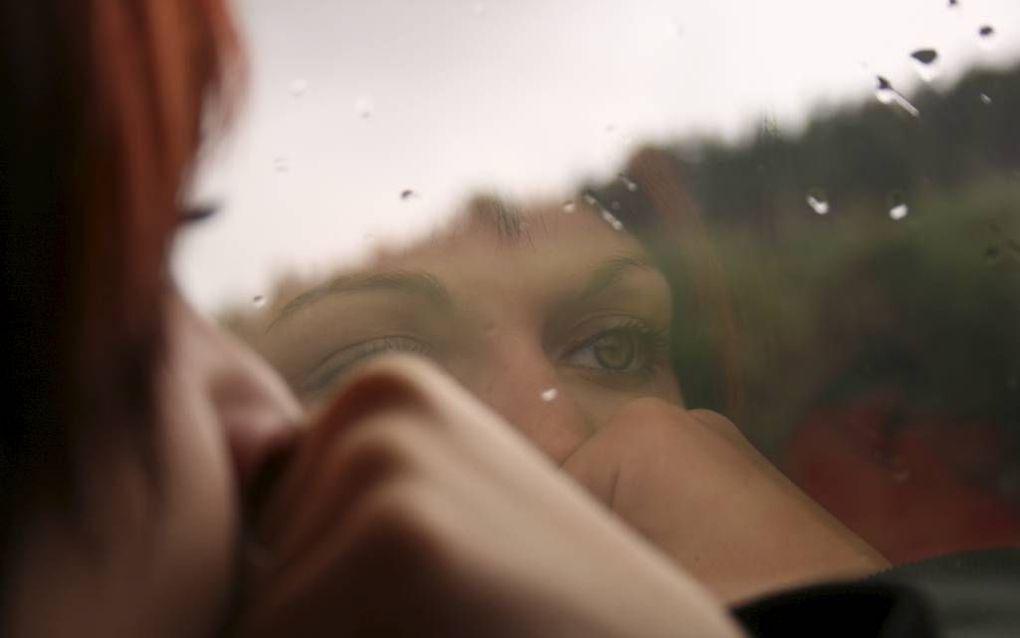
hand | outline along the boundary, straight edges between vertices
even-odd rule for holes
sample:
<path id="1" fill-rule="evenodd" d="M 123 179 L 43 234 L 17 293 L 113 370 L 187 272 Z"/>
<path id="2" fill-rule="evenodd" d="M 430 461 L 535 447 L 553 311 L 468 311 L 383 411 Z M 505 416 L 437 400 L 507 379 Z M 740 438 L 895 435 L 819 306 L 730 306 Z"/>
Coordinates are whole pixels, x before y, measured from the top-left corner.
<path id="1" fill-rule="evenodd" d="M 736 636 L 740 634 L 719 603 L 670 564 L 669 560 L 618 523 L 496 416 L 425 362 L 403 358 L 372 362 L 344 387 L 307 437 L 261 515 L 260 536 L 274 560 L 255 575 L 253 589 L 242 615 L 242 635 L 589 636 Z"/>
<path id="2" fill-rule="evenodd" d="M 781 588 L 821 580 L 863 576 L 887 567 L 888 562 L 798 489 L 748 443 L 737 428 L 723 416 L 707 411 L 688 411 L 656 399 L 640 399 L 623 406 L 608 424 L 568 458 L 563 468 L 620 517 L 675 560 L 723 600 L 732 603 Z"/>

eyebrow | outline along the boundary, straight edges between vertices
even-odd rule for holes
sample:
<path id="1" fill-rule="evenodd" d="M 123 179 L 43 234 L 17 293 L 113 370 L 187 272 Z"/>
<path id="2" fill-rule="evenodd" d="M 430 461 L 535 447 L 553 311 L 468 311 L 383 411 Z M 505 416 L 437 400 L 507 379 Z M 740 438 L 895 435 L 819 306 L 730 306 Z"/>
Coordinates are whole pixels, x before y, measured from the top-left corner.
<path id="1" fill-rule="evenodd" d="M 630 254 L 624 254 L 609 259 L 602 262 L 594 269 L 584 285 L 572 299 L 572 303 L 582 303 L 590 300 L 614 285 L 630 270 L 635 269 L 651 271 L 659 271 L 647 259 L 642 256 Z"/>
<path id="2" fill-rule="evenodd" d="M 390 272 L 343 275 L 311 289 L 299 295 L 286 304 L 264 331 L 268 332 L 280 322 L 300 309 L 318 301 L 323 298 L 338 295 L 345 295 L 363 292 L 392 292 L 423 297 L 435 306 L 446 307 L 453 305 L 452 298 L 446 287 L 433 275 L 427 272 L 409 271 L 394 271 Z"/>

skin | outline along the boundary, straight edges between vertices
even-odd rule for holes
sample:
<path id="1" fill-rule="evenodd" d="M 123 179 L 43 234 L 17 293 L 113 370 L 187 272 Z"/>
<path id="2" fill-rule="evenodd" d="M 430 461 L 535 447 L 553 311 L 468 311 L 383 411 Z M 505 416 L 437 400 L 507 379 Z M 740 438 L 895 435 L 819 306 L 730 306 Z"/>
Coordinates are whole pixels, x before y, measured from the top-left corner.
<path id="1" fill-rule="evenodd" d="M 888 566 L 881 556 L 801 492 L 752 447 L 733 424 L 715 413 L 686 410 L 667 356 L 673 304 L 667 282 L 632 235 L 613 228 L 590 210 L 567 214 L 557 210 L 536 212 L 525 218 L 522 238 L 509 239 L 487 218 L 470 218 L 428 241 L 298 295 L 272 313 L 257 343 L 307 405 L 315 406 L 375 356 L 392 351 L 409 351 L 432 359 L 616 514 L 725 600 L 734 603 L 776 589 L 825 579 L 862 576 Z M 426 295 L 420 288 L 392 284 L 409 275 L 431 283 Z M 629 331 L 636 324 L 649 332 Z"/>
<path id="2" fill-rule="evenodd" d="M 380 360 L 352 375 L 344 392 L 307 430 L 297 428 L 298 406 L 278 377 L 250 353 L 173 299 L 167 305 L 171 328 L 169 359 L 161 384 L 162 416 L 155 426 L 159 495 L 147 480 L 136 448 L 106 445 L 87 461 L 83 509 L 87 536 L 56 513 L 43 510 L 33 519 L 14 579 L 12 635 L 91 635 L 204 636 L 222 626 L 237 585 L 237 560 L 244 556 L 249 588 L 238 631 L 242 635 L 408 635 L 462 635 L 553 636 L 576 633 L 598 636 L 739 636 L 722 607 L 688 576 L 673 569 L 655 550 L 614 521 L 487 408 L 428 363 L 411 359 Z M 258 518 L 258 552 L 242 536 L 241 500 L 273 450 L 290 449 L 296 456 Z"/>
<path id="3" fill-rule="evenodd" d="M 366 365 L 341 387 L 260 515 L 258 535 L 264 554 L 243 626 L 254 636 L 300 635 L 533 636 L 735 636 L 740 634 L 716 602 L 692 579 L 668 566 L 668 561 L 612 518 L 496 415 L 425 360 L 388 355 Z M 316 621 L 325 615 L 336 620 L 326 628 Z"/>
<path id="4" fill-rule="evenodd" d="M 668 283 L 632 235 L 615 230 L 590 212 L 570 215 L 557 212 L 527 218 L 523 236 L 517 239 L 502 238 L 491 221 L 476 219 L 454 231 L 301 294 L 271 316 L 269 328 L 254 343 L 281 372 L 305 403 L 314 407 L 350 371 L 374 355 L 394 351 L 421 354 L 435 362 L 518 429 L 556 463 L 560 463 L 607 423 L 614 411 L 635 398 L 653 396 L 674 404 L 683 403 L 668 358 L 668 333 L 672 318 L 672 302 Z M 409 276 L 431 282 L 433 288 L 423 293 L 414 281 L 408 286 L 373 286 L 371 282 Z"/>
<path id="5" fill-rule="evenodd" d="M 83 458 L 81 524 L 71 524 L 58 512 L 43 508 L 27 523 L 26 542 L 14 574 L 12 635 L 61 636 L 86 626 L 96 636 L 201 636 L 221 622 L 234 585 L 240 522 L 239 496 L 246 478 L 252 476 L 269 453 L 293 440 L 302 410 L 278 376 L 250 351 L 194 313 L 173 294 L 167 301 L 168 335 L 167 361 L 160 377 L 160 421 L 153 425 L 158 489 L 153 487 L 137 448 L 124 441 L 94 441 Z"/>

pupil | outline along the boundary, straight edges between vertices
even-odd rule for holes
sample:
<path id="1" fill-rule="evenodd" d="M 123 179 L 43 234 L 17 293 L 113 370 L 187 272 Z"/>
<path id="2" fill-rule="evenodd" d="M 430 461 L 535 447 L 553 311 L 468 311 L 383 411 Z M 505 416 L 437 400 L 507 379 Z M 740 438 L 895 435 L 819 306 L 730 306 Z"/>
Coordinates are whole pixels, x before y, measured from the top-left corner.
<path id="1" fill-rule="evenodd" d="M 633 340 L 621 332 L 614 332 L 606 335 L 598 340 L 594 346 L 594 354 L 597 361 L 601 366 L 613 370 L 622 370 L 630 367 L 635 358 L 636 350 Z"/>

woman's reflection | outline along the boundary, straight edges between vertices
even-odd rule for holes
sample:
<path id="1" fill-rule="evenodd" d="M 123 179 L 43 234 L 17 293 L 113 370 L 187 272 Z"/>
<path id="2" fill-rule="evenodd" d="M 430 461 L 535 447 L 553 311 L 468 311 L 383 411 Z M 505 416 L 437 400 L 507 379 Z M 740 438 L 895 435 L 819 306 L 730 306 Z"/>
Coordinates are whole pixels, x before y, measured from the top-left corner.
<path id="1" fill-rule="evenodd" d="M 639 241 L 590 207 L 578 206 L 569 214 L 557 205 L 523 210 L 493 199 L 479 198 L 444 231 L 407 250 L 381 256 L 364 269 L 342 273 L 280 302 L 249 335 L 309 405 L 324 397 L 351 368 L 377 354 L 392 351 L 416 352 L 436 361 L 523 432 L 553 459 L 561 462 L 586 438 L 603 426 L 621 404 L 638 397 L 656 397 L 675 404 L 683 403 L 669 355 L 673 305 L 669 284 Z"/>

